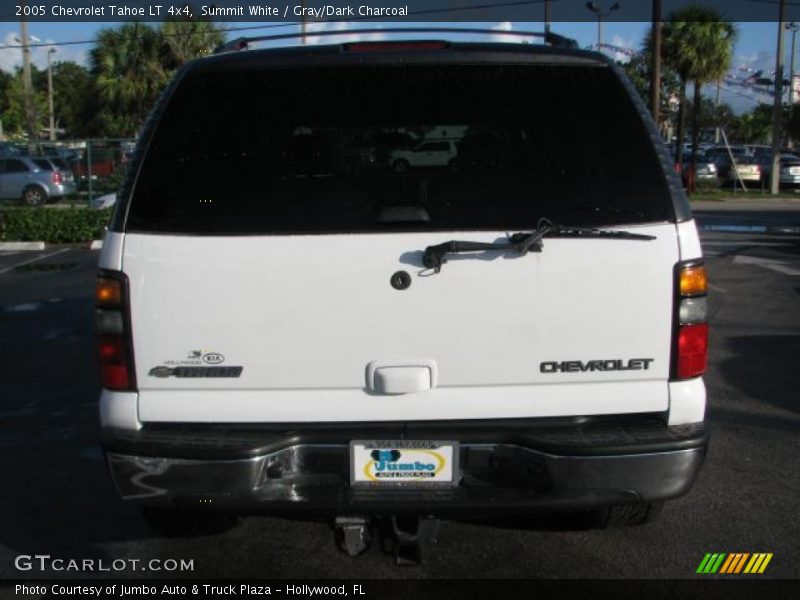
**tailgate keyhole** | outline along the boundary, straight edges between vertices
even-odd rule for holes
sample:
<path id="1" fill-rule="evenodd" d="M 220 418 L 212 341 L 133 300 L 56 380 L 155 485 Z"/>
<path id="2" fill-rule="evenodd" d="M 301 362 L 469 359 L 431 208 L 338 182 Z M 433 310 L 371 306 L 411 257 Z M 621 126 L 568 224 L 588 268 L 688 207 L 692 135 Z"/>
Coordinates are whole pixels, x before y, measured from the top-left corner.
<path id="1" fill-rule="evenodd" d="M 390 283 L 392 287 L 398 290 L 402 290 L 406 289 L 410 286 L 411 282 L 411 276 L 405 271 L 399 271 L 394 273 L 390 279 Z"/>

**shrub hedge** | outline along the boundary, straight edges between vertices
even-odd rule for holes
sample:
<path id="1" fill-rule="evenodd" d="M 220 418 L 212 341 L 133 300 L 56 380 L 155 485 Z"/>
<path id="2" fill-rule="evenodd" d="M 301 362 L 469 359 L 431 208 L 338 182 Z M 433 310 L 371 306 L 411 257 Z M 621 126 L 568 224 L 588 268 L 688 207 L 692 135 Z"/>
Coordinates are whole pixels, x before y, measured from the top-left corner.
<path id="1" fill-rule="evenodd" d="M 72 243 L 85 242 L 102 238 L 113 209 L 91 210 L 84 208 L 69 207 L 64 209 L 38 207 L 34 208 L 14 208 L 0 212 L 0 241 L 44 241 L 50 243 Z"/>

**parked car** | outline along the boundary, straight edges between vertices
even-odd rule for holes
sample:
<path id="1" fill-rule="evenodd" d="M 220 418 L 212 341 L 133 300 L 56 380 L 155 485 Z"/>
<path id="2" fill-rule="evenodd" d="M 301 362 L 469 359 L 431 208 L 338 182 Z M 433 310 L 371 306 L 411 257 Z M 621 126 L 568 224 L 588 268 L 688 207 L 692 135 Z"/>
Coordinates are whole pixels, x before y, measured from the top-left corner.
<path id="1" fill-rule="evenodd" d="M 761 168 L 754 155 L 749 153 L 744 148 L 733 146 L 729 149 L 723 146 L 717 146 L 705 151 L 704 157 L 715 164 L 722 185 L 747 185 L 761 182 Z M 731 160 L 732 155 L 735 162 L 736 168 Z"/>
<path id="2" fill-rule="evenodd" d="M 458 152 L 455 140 L 434 140 L 423 142 L 411 149 L 397 149 L 389 152 L 389 161 L 394 171 L 398 173 L 405 173 L 409 168 L 424 167 L 455 167 Z"/>
<path id="3" fill-rule="evenodd" d="M 37 157 L 30 157 L 31 161 L 43 170 L 50 171 L 57 171 L 62 175 L 63 181 L 70 185 L 74 185 L 75 181 L 74 173 L 65 159 L 51 156 L 47 156 Z"/>
<path id="4" fill-rule="evenodd" d="M 800 183 L 800 156 L 783 152 L 780 156 L 780 164 L 779 187 L 797 187 Z M 771 181 L 772 157 L 773 155 L 771 149 L 760 153 L 758 159 L 762 174 L 762 180 L 765 185 L 769 185 Z"/>
<path id="5" fill-rule="evenodd" d="M 0 158 L 0 197 L 7 199 L 19 199 L 24 203 L 30 205 L 39 205 L 55 201 L 76 191 L 75 185 L 69 178 L 69 172 L 64 172 L 59 169 L 48 159 L 39 157 Z"/>
<path id="6" fill-rule="evenodd" d="M 695 183 L 699 185 L 712 186 L 716 186 L 720 183 L 716 164 L 704 154 L 700 153 L 697 157 L 695 179 Z M 684 185 L 688 185 L 689 174 L 692 166 L 691 155 L 684 157 L 684 163 L 681 172 Z"/>
<path id="7" fill-rule="evenodd" d="M 67 162 L 69 165 L 73 164 L 79 160 L 80 154 L 77 150 L 62 145 L 54 144 L 37 144 L 37 155 L 41 155 L 47 157 L 56 157 Z"/>
<path id="8" fill-rule="evenodd" d="M 78 181 L 85 185 L 87 183 L 91 166 L 91 176 L 93 180 L 113 175 L 123 162 L 124 151 L 119 147 L 109 144 L 93 144 L 90 152 L 91 158 L 91 165 L 88 164 L 88 157 L 89 153 L 85 148 L 81 151 L 79 157 L 73 162 L 73 170 Z"/>
<path id="9" fill-rule="evenodd" d="M 115 205 L 117 201 L 117 193 L 111 193 L 93 197 L 89 203 L 89 207 L 92 209 L 98 210 L 111 207 Z"/>
<path id="10" fill-rule="evenodd" d="M 27 153 L 27 149 L 23 148 L 20 144 L 9 142 L 0 142 L 0 158 L 9 157 L 16 157 L 25 156 Z"/>
<path id="11" fill-rule="evenodd" d="M 408 40 L 229 52 L 189 62 L 159 102 L 131 166 L 138 178 L 120 194 L 99 260 L 96 301 L 98 354 L 103 388 L 98 405 L 107 464 L 121 498 L 141 506 L 150 526 L 175 533 L 195 518 L 228 519 L 231 513 L 308 511 L 332 517 L 343 549 L 354 555 L 364 550 L 373 515 L 397 516 L 422 537 L 426 518 L 591 510 L 602 524 L 640 524 L 653 518 L 663 502 L 689 492 L 706 450 L 707 281 L 697 227 L 654 124 L 614 60 L 549 36 L 556 46 Z M 457 156 L 454 141 L 425 141 L 411 151 L 391 151 L 395 168 L 342 173 L 325 167 L 325 177 L 296 177 L 295 131 L 324 130 L 333 139 L 372 139 L 384 131 L 430 132 L 452 124 L 493 135 L 505 160 L 482 169 L 414 169 L 446 165 Z M 324 164 L 336 164 L 344 150 L 325 145 Z"/>

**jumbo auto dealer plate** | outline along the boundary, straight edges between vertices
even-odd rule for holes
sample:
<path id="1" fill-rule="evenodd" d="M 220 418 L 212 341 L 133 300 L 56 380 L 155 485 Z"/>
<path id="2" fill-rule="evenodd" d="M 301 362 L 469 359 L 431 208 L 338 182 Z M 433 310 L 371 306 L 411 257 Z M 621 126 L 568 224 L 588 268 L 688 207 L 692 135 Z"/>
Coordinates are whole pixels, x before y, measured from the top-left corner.
<path id="1" fill-rule="evenodd" d="M 351 485 L 410 487 L 419 487 L 452 486 L 458 483 L 458 442 L 405 440 L 357 440 L 350 443 L 350 477 Z"/>

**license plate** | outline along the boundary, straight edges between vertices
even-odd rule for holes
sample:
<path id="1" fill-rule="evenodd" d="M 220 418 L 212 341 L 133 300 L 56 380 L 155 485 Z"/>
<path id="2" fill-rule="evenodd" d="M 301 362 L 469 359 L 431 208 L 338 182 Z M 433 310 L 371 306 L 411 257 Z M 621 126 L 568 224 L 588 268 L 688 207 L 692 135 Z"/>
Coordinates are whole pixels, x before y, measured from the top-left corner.
<path id="1" fill-rule="evenodd" d="M 790 167 L 788 170 L 790 175 L 800 175 L 800 167 Z"/>
<path id="2" fill-rule="evenodd" d="M 458 481 L 458 442 L 405 440 L 359 440 L 350 442 L 350 480 L 352 485 L 383 487 L 431 487 L 456 485 Z"/>

